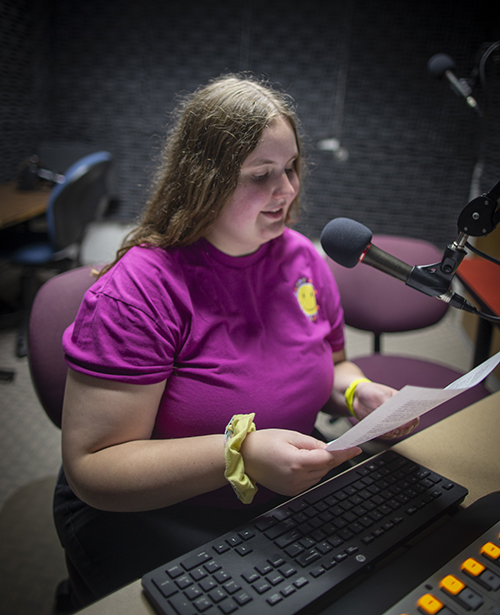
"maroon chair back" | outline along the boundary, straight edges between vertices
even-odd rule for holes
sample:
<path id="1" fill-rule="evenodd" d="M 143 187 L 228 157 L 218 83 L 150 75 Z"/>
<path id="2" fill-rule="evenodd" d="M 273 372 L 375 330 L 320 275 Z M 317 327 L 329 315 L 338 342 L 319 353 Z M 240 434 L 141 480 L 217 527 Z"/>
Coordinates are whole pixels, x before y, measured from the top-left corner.
<path id="1" fill-rule="evenodd" d="M 62 337 L 65 330 L 74 320 L 85 293 L 95 280 L 90 265 L 65 272 L 49 279 L 40 289 L 35 297 L 30 316 L 28 357 L 32 381 L 38 397 L 45 411 L 54 424 L 60 428 L 67 369 L 62 346 Z"/>
<path id="2" fill-rule="evenodd" d="M 345 313 L 346 324 L 360 330 L 369 331 L 377 335 L 390 332 L 400 332 L 416 330 L 435 324 L 442 319 L 448 308 L 447 304 L 433 297 L 429 297 L 407 286 L 401 281 L 366 265 L 359 264 L 352 268 L 345 268 L 326 256 L 327 262 L 334 275 L 338 285 Z M 411 265 L 427 265 L 441 262 L 441 252 L 428 241 L 403 237 L 379 235 L 373 235 L 373 244 Z"/>

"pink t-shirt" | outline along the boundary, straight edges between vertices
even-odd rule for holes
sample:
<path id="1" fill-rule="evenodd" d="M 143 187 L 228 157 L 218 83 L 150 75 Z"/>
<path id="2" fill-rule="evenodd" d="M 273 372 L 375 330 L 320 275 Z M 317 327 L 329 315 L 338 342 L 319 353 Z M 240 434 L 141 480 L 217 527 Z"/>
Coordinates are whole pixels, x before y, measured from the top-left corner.
<path id="1" fill-rule="evenodd" d="M 250 256 L 232 257 L 219 251 L 204 239 L 184 248 L 165 250 L 158 248 L 134 247 L 87 292 L 75 321 L 65 332 L 63 342 L 67 362 L 72 369 L 94 376 L 128 383 L 145 384 L 167 381 L 155 423 L 153 438 L 178 438 L 223 432 L 232 415 L 254 412 L 256 428 L 284 428 L 311 434 L 317 413 L 331 394 L 333 379 L 332 351 L 342 350 L 344 344 L 343 317 L 338 290 L 329 269 L 310 241 L 297 232 L 287 229 L 282 236 L 265 244 Z M 225 488 L 194 499 L 200 503 L 233 506 L 236 496 Z M 259 489 L 255 503 L 266 500 L 265 490 Z"/>

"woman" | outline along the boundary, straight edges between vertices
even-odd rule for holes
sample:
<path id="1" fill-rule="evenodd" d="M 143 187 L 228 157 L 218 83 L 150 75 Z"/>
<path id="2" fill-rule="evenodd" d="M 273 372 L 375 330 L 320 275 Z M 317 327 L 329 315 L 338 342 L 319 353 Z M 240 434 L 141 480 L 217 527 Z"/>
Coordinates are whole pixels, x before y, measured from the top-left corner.
<path id="1" fill-rule="evenodd" d="M 330 453 L 322 442 L 310 436 L 318 411 L 328 404 L 336 413 L 347 414 L 346 404 L 361 419 L 395 393 L 391 388 L 367 381 L 357 367 L 345 359 L 342 308 L 333 277 L 309 241 L 286 226 L 298 212 L 302 161 L 296 118 L 287 97 L 253 79 L 230 75 L 215 80 L 186 100 L 167 142 L 156 188 L 140 224 L 85 297 L 75 323 L 65 332 L 64 345 L 69 367 L 62 425 L 63 467 L 55 498 L 55 519 L 64 548 L 97 598 L 154 568 L 318 483 L 328 472 L 361 452 L 358 448 Z M 242 415 L 225 430 L 233 415 Z"/>

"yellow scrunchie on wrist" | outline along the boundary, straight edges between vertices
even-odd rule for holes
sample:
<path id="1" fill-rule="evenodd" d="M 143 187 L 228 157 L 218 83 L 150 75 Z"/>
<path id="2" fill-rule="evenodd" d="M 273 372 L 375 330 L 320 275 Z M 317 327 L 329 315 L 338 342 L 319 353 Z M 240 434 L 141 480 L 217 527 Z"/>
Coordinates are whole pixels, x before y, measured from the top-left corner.
<path id="1" fill-rule="evenodd" d="M 353 403 L 355 391 L 357 385 L 363 382 L 370 382 L 372 381 L 365 377 L 361 377 L 352 381 L 348 387 L 345 392 L 345 399 L 346 405 L 349 411 L 353 417 L 359 420 L 353 409 Z"/>
<path id="2" fill-rule="evenodd" d="M 243 458 L 240 452 L 241 446 L 248 433 L 256 430 L 254 422 L 255 413 L 244 415 L 234 415 L 228 424 L 225 431 L 225 477 L 231 485 L 236 495 L 241 502 L 245 504 L 250 504 L 257 490 L 256 484 L 245 474 L 245 470 Z"/>

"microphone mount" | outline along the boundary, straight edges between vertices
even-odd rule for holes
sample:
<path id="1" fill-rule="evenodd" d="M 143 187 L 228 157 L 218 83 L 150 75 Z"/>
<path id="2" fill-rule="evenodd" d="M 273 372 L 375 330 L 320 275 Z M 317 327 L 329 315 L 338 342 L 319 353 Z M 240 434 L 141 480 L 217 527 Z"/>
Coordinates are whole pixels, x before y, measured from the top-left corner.
<path id="1" fill-rule="evenodd" d="M 459 235 L 457 239 L 444 250 L 441 262 L 436 265 L 424 267 L 424 269 L 437 267 L 438 271 L 436 276 L 437 284 L 449 285 L 463 259 L 467 254 L 465 249 L 468 245 L 467 241 L 470 236 L 478 237 L 487 235 L 492 232 L 500 221 L 500 208 L 498 204 L 500 197 L 500 180 L 489 192 L 473 199 L 465 206 L 459 216 L 458 223 Z"/>
<path id="2" fill-rule="evenodd" d="M 458 227 L 460 232 L 465 233 L 470 236 L 478 237 L 487 235 L 492 232 L 500 221 L 500 208 L 498 208 L 498 202 L 500 198 L 500 180 L 489 192 L 475 198 L 467 204 L 460 214 L 458 221 Z"/>

